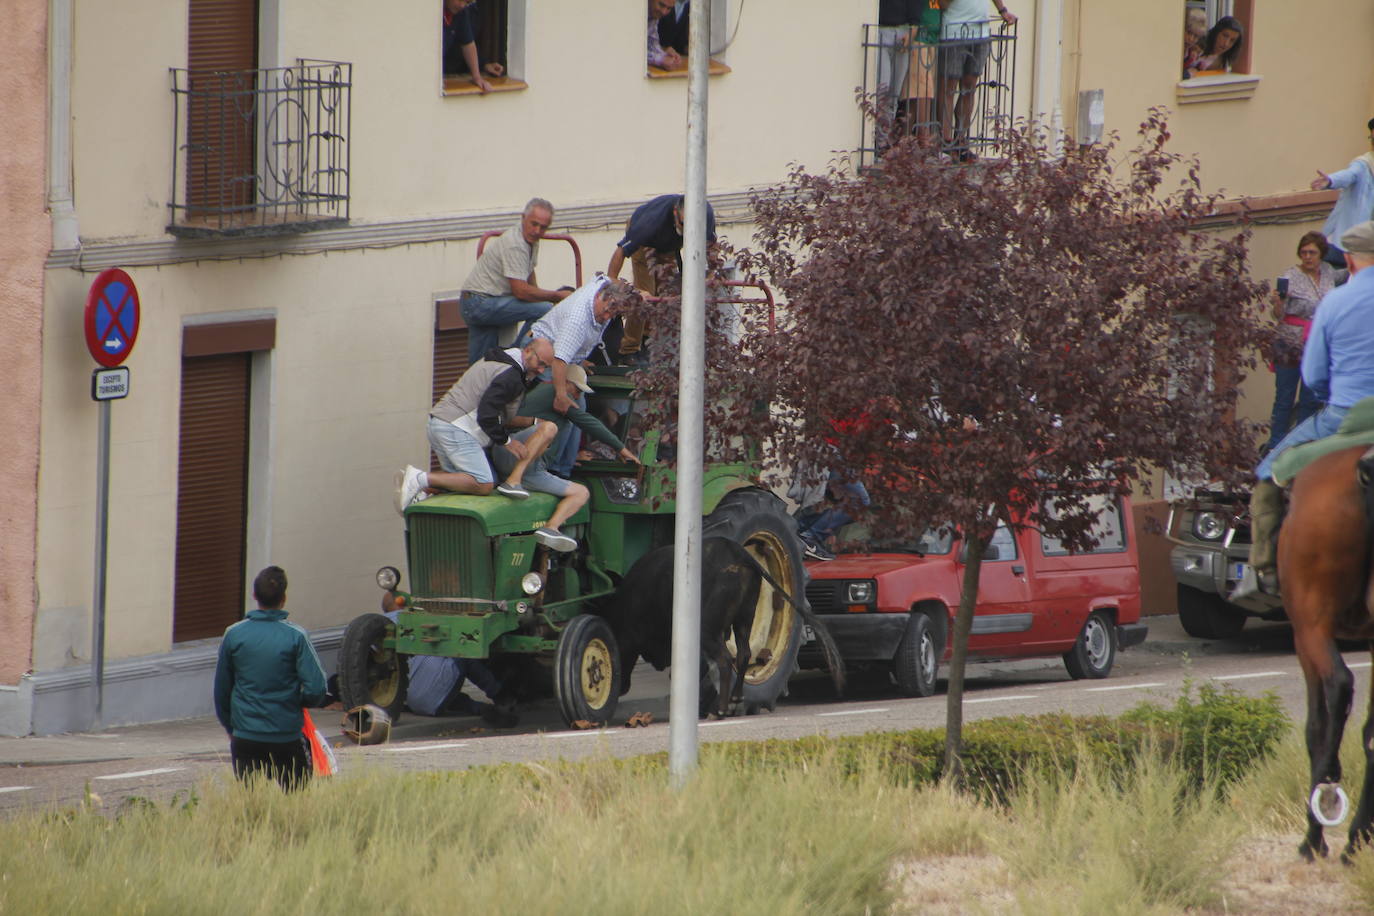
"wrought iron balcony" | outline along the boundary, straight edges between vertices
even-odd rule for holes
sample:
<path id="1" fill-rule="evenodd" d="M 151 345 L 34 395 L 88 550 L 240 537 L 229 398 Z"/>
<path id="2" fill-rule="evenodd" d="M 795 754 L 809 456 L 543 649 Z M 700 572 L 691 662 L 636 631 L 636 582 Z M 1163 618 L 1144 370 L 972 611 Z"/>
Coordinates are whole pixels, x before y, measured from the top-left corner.
<path id="1" fill-rule="evenodd" d="M 345 223 L 349 215 L 350 171 L 351 63 L 300 59 L 291 67 L 235 71 L 171 69 L 174 104 L 174 150 L 169 232 L 182 238 L 293 233 Z"/>
<path id="2" fill-rule="evenodd" d="M 863 42 L 864 64 L 860 90 L 868 103 L 862 123 L 858 157 L 860 169 L 874 164 L 903 136 L 916 135 L 956 161 L 996 155 L 999 132 L 1010 125 L 1013 113 L 1016 64 L 1016 28 L 995 20 L 985 23 L 969 23 L 970 37 L 938 38 L 915 26 L 889 27 L 865 24 Z M 981 75 L 964 79 L 943 77 L 947 57 L 955 48 L 970 49 L 984 59 Z"/>

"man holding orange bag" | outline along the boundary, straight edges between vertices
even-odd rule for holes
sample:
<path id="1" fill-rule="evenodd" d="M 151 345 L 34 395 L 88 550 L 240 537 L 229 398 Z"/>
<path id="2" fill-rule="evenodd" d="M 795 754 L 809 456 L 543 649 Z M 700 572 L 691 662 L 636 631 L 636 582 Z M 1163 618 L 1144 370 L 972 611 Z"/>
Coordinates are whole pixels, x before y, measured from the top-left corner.
<path id="1" fill-rule="evenodd" d="M 327 693 L 325 673 L 305 630 L 285 619 L 286 575 L 280 567 L 270 566 L 258 573 L 252 589 L 258 608 L 248 612 L 245 619 L 227 628 L 220 647 L 214 684 L 216 716 L 230 735 L 231 760 L 236 776 L 246 781 L 253 773 L 266 773 L 288 790 L 305 783 L 313 770 L 310 753 L 302 734 L 304 707 L 324 705 Z"/>

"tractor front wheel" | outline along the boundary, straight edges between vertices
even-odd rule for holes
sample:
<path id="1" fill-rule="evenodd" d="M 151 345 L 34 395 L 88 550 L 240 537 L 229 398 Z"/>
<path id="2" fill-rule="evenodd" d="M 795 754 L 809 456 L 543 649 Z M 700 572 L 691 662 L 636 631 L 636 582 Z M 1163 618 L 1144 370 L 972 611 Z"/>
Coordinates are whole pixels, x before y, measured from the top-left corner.
<path id="1" fill-rule="evenodd" d="M 345 630 L 338 657 L 339 690 L 345 709 L 368 704 L 376 705 L 387 712 L 393 723 L 398 721 L 404 707 L 408 682 L 408 658 L 385 646 L 383 641 L 394 632 L 394 624 L 382 614 L 371 613 L 359 616 L 349 623 Z"/>
<path id="2" fill-rule="evenodd" d="M 599 725 L 605 725 L 614 714 L 620 693 L 620 655 L 615 637 L 608 622 L 600 616 L 584 614 L 573 618 L 563 630 L 555 650 L 554 671 L 555 697 L 561 714 L 568 725 L 583 721 Z"/>

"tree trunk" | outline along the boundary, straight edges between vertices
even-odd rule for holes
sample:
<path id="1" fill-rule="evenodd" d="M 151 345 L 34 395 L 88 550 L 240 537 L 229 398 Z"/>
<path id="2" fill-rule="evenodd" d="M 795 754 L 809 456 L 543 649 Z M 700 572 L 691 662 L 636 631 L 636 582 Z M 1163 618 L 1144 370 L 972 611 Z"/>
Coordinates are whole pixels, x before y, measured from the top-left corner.
<path id="1" fill-rule="evenodd" d="M 957 787 L 962 787 L 964 776 L 961 757 L 962 737 L 962 703 L 967 653 L 972 620 L 976 603 L 982 561 L 989 538 L 975 536 L 967 540 L 967 551 L 961 598 L 954 625 L 952 656 L 948 675 L 947 696 L 947 717 L 944 768 L 944 779 Z"/>

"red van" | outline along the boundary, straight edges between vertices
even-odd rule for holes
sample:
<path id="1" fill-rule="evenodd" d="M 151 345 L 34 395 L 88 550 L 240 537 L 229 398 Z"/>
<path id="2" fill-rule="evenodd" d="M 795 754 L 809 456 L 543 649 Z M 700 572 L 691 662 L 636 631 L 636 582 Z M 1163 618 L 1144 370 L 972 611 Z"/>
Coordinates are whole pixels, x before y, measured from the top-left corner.
<path id="1" fill-rule="evenodd" d="M 1117 650 L 1143 643 L 1148 629 L 1141 621 L 1138 562 L 1129 501 L 1102 499 L 1094 534 L 1100 543 L 1093 551 L 1072 554 L 1057 540 L 1034 530 L 999 526 L 983 560 L 978 597 L 969 644 L 969 661 L 1062 656 L 1072 678 L 1105 678 L 1111 671 Z M 811 581 L 805 590 L 813 611 L 828 625 L 849 667 L 889 669 L 900 691 L 907 696 L 929 696 L 935 692 L 938 666 L 952 655 L 953 620 L 958 607 L 965 566 L 964 544 L 948 533 L 931 530 L 912 544 L 885 544 L 869 553 L 842 553 L 833 560 L 808 562 Z M 808 642 L 799 659 L 803 668 L 823 666 L 816 643 Z"/>

